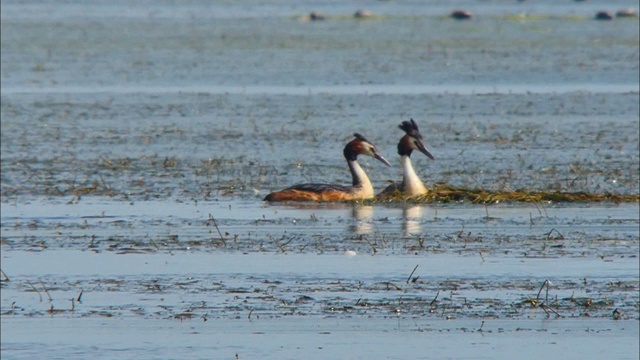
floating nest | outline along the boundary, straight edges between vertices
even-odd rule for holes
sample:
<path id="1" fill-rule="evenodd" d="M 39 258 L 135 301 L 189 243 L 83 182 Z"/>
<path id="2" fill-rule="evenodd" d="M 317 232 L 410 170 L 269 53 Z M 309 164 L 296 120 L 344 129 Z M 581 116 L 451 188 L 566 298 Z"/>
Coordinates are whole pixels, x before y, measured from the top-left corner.
<path id="1" fill-rule="evenodd" d="M 640 194 L 625 195 L 606 193 L 600 194 L 581 192 L 558 192 L 515 190 L 497 190 L 471 189 L 459 188 L 443 184 L 437 184 L 426 193 L 412 197 L 405 197 L 402 193 L 398 192 L 393 193 L 383 199 L 377 201 L 390 202 L 401 201 L 419 204 L 424 203 L 436 203 L 467 202 L 484 204 L 488 203 L 511 202 L 537 203 L 546 202 L 565 203 L 574 202 L 611 202 L 615 203 L 628 202 L 640 202 Z"/>

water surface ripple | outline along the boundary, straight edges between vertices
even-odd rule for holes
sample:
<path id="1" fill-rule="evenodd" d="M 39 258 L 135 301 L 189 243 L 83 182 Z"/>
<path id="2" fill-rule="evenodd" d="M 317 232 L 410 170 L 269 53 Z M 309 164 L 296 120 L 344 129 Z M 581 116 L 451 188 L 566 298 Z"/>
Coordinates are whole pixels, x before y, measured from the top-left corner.
<path id="1" fill-rule="evenodd" d="M 395 161 L 400 121 L 415 118 L 436 161 L 414 154 L 413 164 L 424 183 L 486 189 L 638 194 L 640 181 L 639 18 L 594 21 L 597 10 L 614 12 L 639 5 L 629 0 L 575 2 L 539 1 L 323 2 L 312 5 L 293 1 L 7 1 L 1 3 L 0 112 L 1 350 L 3 359 L 72 358 L 397 358 L 599 358 L 638 359 L 640 211 L 638 203 L 558 204 L 499 204 L 440 203 L 418 206 L 405 203 L 269 205 L 260 201 L 268 192 L 301 182 L 350 182 L 341 149 L 355 131 L 367 136 L 385 157 Z M 369 159 L 359 159 L 378 191 L 402 176 L 399 164 L 387 168 Z M 448 16 L 455 7 L 472 11 L 473 19 L 459 22 Z M 375 16 L 357 20 L 351 15 L 365 4 Z M 325 21 L 309 21 L 312 10 L 325 14 Z"/>

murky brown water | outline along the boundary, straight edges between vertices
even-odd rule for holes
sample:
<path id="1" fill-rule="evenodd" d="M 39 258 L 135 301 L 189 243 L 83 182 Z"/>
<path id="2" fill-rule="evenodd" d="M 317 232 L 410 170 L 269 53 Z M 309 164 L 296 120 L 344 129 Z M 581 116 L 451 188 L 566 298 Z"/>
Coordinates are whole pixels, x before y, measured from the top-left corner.
<path id="1" fill-rule="evenodd" d="M 639 204 L 474 204 L 266 205 L 259 200 L 269 191 L 304 181 L 349 182 L 341 148 L 354 131 L 365 134 L 390 161 L 401 133 L 395 126 L 411 117 L 417 121 L 436 162 L 414 155 L 414 165 L 427 185 L 439 182 L 470 188 L 639 193 L 638 18 L 592 21 L 595 11 L 636 6 L 633 2 L 456 2 L 477 15 L 466 23 L 447 18 L 451 3 L 366 3 L 378 16 L 362 22 L 350 18 L 357 4 L 330 1 L 314 9 L 292 2 L 74 3 L 9 1 L 2 4 L 1 104 L 2 358 L 158 358 L 336 358 L 451 358 L 540 357 L 637 359 L 639 306 Z M 401 176 L 400 169 L 361 160 L 377 190 Z M 317 23 L 301 19 L 312 10 L 324 11 L 328 19 Z"/>

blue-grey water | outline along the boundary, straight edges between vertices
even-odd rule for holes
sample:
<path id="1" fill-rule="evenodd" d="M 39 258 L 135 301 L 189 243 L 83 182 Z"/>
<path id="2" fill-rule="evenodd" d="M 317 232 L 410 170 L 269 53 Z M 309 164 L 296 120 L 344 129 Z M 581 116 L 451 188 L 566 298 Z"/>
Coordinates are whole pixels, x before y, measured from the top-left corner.
<path id="1" fill-rule="evenodd" d="M 402 177 L 396 153 L 400 121 L 415 119 L 435 160 L 417 154 L 411 158 L 423 182 L 493 190 L 514 189 L 632 195 L 639 193 L 639 18 L 614 16 L 619 9 L 639 7 L 636 1 L 328 1 L 316 3 L 289 1 L 3 1 L 1 2 L 1 87 L 1 353 L 3 358 L 416 358 L 638 358 L 640 213 L 638 203 L 543 204 L 337 204 L 269 205 L 260 201 L 268 192 L 304 181 L 350 183 L 341 149 L 355 131 L 364 134 L 394 166 L 388 168 L 373 160 L 360 159 L 377 191 Z M 473 12 L 472 20 L 457 21 L 448 16 L 456 8 Z M 598 10 L 615 14 L 611 21 L 594 20 Z M 358 8 L 374 14 L 365 20 L 352 17 Z M 325 15 L 324 21 L 310 21 L 312 11 Z"/>

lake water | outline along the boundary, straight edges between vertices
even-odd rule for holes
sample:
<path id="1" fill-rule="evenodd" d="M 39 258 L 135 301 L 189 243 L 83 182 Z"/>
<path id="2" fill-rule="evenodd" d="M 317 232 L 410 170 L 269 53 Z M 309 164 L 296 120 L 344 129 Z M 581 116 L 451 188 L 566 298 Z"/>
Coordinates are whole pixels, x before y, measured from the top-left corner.
<path id="1" fill-rule="evenodd" d="M 1 281 L 2 359 L 61 358 L 397 358 L 594 358 L 637 359 L 640 316 L 639 203 L 541 204 L 482 204 L 456 203 L 420 205 L 402 203 L 269 205 L 260 201 L 268 192 L 301 182 L 350 182 L 341 149 L 355 131 L 364 134 L 394 166 L 359 158 L 377 191 L 402 177 L 396 153 L 400 122 L 414 117 L 435 160 L 414 154 L 413 164 L 425 184 L 443 183 L 470 188 L 639 194 L 639 18 L 594 21 L 596 11 L 638 7 L 634 1 L 328 1 L 315 4 L 286 1 L 111 1 L 3 1 L 1 9 Z M 447 15 L 457 7 L 472 11 L 472 20 L 456 22 Z M 359 21 L 351 15 L 363 7 L 375 15 Z M 325 14 L 324 21 L 309 21 L 311 11 Z"/>

